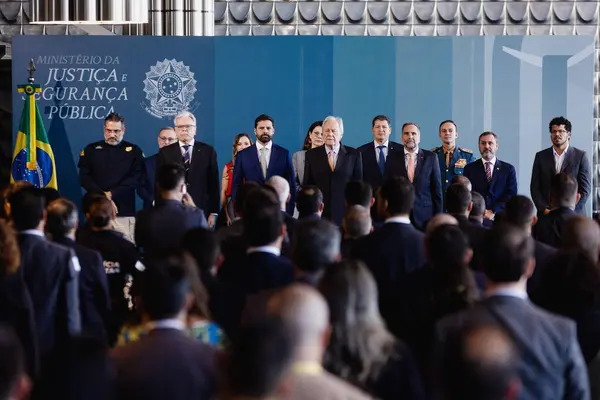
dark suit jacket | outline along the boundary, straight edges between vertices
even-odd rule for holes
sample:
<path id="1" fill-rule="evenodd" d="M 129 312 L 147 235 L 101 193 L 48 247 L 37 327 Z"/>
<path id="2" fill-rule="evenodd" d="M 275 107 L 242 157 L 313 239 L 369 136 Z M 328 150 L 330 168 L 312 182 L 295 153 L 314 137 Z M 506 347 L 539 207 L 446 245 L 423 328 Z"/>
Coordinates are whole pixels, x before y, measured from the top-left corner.
<path id="1" fill-rule="evenodd" d="M 143 210 L 139 212 L 136 219 L 135 232 L 135 237 L 136 245 L 143 250 L 144 253 L 148 255 L 168 252 L 178 248 L 181 244 L 183 237 L 189 230 L 196 228 L 207 228 L 207 222 L 203 211 L 199 208 L 187 206 L 176 200 L 169 200 L 161 199 L 156 202 L 154 207 L 148 210 Z"/>
<path id="2" fill-rule="evenodd" d="M 464 167 L 464 176 L 470 180 L 472 185 L 472 190 L 479 193 L 484 197 L 487 210 L 491 210 L 495 213 L 503 210 L 507 201 L 517 194 L 517 181 L 515 168 L 510 164 L 496 159 L 495 165 L 492 166 L 493 170 L 491 183 L 487 181 L 484 162 L 482 158 Z"/>
<path id="3" fill-rule="evenodd" d="M 556 173 L 553 151 L 553 147 L 537 152 L 536 154 L 533 166 L 530 188 L 532 199 L 538 211 L 539 212 L 550 208 L 549 201 L 550 183 L 551 179 Z M 561 168 L 561 172 L 567 173 L 573 176 L 578 182 L 578 191 L 581 196 L 580 200 L 576 207 L 575 211 L 580 214 L 585 214 L 585 205 L 591 192 L 592 178 L 590 164 L 585 151 L 569 146 Z"/>
<path id="4" fill-rule="evenodd" d="M 481 323 L 494 323 L 505 329 L 514 341 L 519 353 L 519 373 L 522 383 L 522 391 L 518 399 L 589 399 L 589 387 L 586 366 L 577 339 L 575 323 L 565 318 L 547 312 L 537 307 L 527 300 L 510 296 L 493 296 L 483 301 L 470 310 L 444 318 L 438 324 L 438 333 L 442 346 L 448 334 L 453 332 L 471 321 Z"/>
<path id="5" fill-rule="evenodd" d="M 66 344 L 72 336 L 79 334 L 81 330 L 78 279 L 78 272 L 73 262 L 74 252 L 62 246 L 49 242 L 43 237 L 31 234 L 19 233 L 18 240 L 22 262 L 19 271 L 26 285 L 29 292 L 34 312 L 36 337 L 41 357 L 46 357 L 60 346 Z"/>
<path id="6" fill-rule="evenodd" d="M 190 167 L 186 174 L 187 191 L 191 196 L 198 208 L 202 209 L 207 216 L 213 213 L 217 214 L 220 208 L 219 173 L 217 162 L 217 155 L 213 147 L 195 140 L 194 144 Z M 183 166 L 184 162 L 179 143 L 179 141 L 161 149 L 158 154 L 156 165 L 157 171 L 162 165 L 169 164 L 178 164 Z M 158 198 L 156 191 L 155 198 Z"/>
<path id="7" fill-rule="evenodd" d="M 561 246 L 562 236 L 562 231 L 568 219 L 577 214 L 569 208 L 562 207 L 552 210 L 548 214 L 540 216 L 537 222 L 533 227 L 532 236 L 541 242 L 553 247 L 557 248 Z"/>
<path id="8" fill-rule="evenodd" d="M 412 346 L 419 335 L 415 330 L 417 326 L 416 321 L 420 317 L 413 306 L 413 300 L 408 294 L 408 277 L 423 266 L 426 260 L 424 249 L 424 234 L 409 224 L 390 222 L 366 236 L 356 239 L 351 250 L 352 257 L 363 261 L 371 271 L 377 283 L 379 292 L 379 303 L 381 314 L 391 332 Z"/>
<path id="9" fill-rule="evenodd" d="M 415 225 L 419 229 L 424 229 L 428 221 L 436 214 L 443 212 L 442 197 L 443 199 L 441 180 L 439 166 L 436 155 L 432 152 L 427 150 L 419 149 L 417 159 L 413 183 L 415 190 L 415 200 L 411 217 Z M 386 164 L 386 179 L 401 176 L 408 178 L 405 161 L 404 146 L 400 146 L 394 153 L 393 157 L 388 157 Z"/>
<path id="10" fill-rule="evenodd" d="M 175 329 L 162 328 L 153 330 L 147 335 L 142 337 L 137 341 L 122 347 L 116 348 L 111 354 L 116 370 L 115 399 L 170 399 L 174 400 L 201 399 L 212 399 L 215 392 L 216 382 L 215 363 L 215 353 L 210 347 L 193 339 L 184 333 Z"/>
<path id="11" fill-rule="evenodd" d="M 378 151 L 375 147 L 374 142 L 372 141 L 357 148 L 357 150 L 362 154 L 363 170 L 363 181 L 370 184 L 374 192 L 378 188 L 383 184 L 385 173 L 383 176 L 381 173 L 378 166 L 376 154 Z M 387 160 L 393 155 L 393 153 L 403 148 L 400 143 L 389 141 L 388 144 L 388 154 L 386 158 L 386 171 L 388 168 Z"/>
<path id="12" fill-rule="evenodd" d="M 54 242 L 74 250 L 79 262 L 81 269 L 79 276 L 80 307 L 81 313 L 82 333 L 88 337 L 94 337 L 98 339 L 103 343 L 107 344 L 107 331 L 110 321 L 110 300 L 107 276 L 104 268 L 101 253 L 87 248 L 66 237 L 53 238 Z"/>
<path id="13" fill-rule="evenodd" d="M 258 155 L 257 145 L 255 144 L 237 154 L 233 176 L 232 191 L 231 197 L 235 199 L 238 188 L 246 182 L 253 181 L 263 185 L 267 180 L 273 176 L 280 176 L 288 181 L 290 188 L 290 200 L 287 205 L 287 212 L 293 216 L 295 206 L 296 186 L 294 169 L 291 156 L 288 150 L 280 146 L 273 143 L 271 149 L 266 179 L 263 175 Z"/>
<path id="14" fill-rule="evenodd" d="M 145 185 L 138 187 L 138 193 L 139 197 L 143 200 L 143 208 L 148 209 L 152 207 L 152 202 L 154 201 L 155 189 L 155 182 L 156 166 L 158 155 L 158 153 L 144 159 L 145 175 Z"/>
<path id="15" fill-rule="evenodd" d="M 363 178 L 363 171 L 361 154 L 358 150 L 344 145 L 340 143 L 340 146 L 334 171 L 331 171 L 328 160 L 327 150 L 325 145 L 307 151 L 305 161 L 304 185 L 316 185 L 323 193 L 324 210 L 321 218 L 330 220 L 340 226 L 345 212 L 345 188 L 347 183 L 351 181 L 361 181 Z"/>

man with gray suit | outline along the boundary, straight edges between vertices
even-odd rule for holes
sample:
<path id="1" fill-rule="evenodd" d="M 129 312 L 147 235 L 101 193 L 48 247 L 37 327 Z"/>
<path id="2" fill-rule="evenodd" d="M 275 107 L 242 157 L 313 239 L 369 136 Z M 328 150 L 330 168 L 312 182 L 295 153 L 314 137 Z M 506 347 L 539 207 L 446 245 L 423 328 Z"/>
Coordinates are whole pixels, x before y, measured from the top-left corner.
<path id="1" fill-rule="evenodd" d="M 520 355 L 518 371 L 523 386 L 519 399 L 590 399 L 588 378 L 585 363 L 577 339 L 576 326 L 573 321 L 547 312 L 533 305 L 528 299 L 526 290 L 527 280 L 532 274 L 535 266 L 533 241 L 525 231 L 514 227 L 501 225 L 486 232 L 483 250 L 484 269 L 487 279 L 487 297 L 471 309 L 445 318 L 438 323 L 438 335 L 442 350 L 447 339 L 455 332 L 465 326 L 472 324 L 490 323 L 499 326 L 513 339 Z"/>
<path id="2" fill-rule="evenodd" d="M 591 173 L 590 164 L 586 152 L 569 145 L 572 126 L 570 121 L 563 117 L 556 117 L 551 120 L 549 124 L 552 146 L 537 153 L 534 160 L 530 188 L 532 198 L 538 211 L 538 216 L 544 215 L 550 212 L 549 196 L 551 179 L 555 175 L 562 172 L 571 175 L 578 183 L 580 198 L 574 210 L 579 214 L 585 214 L 585 206 L 591 191 Z"/>

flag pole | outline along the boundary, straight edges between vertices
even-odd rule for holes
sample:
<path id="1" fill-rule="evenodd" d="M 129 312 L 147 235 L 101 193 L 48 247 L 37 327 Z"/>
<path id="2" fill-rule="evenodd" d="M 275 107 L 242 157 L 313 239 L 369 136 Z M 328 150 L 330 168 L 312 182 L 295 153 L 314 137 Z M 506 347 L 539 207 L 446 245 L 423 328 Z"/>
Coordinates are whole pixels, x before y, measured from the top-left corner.
<path id="1" fill-rule="evenodd" d="M 37 141 L 36 132 L 36 122 L 35 93 L 35 89 L 32 88 L 31 93 L 28 93 L 27 100 L 29 104 L 29 123 L 30 127 L 29 132 L 29 147 L 30 151 L 29 156 L 29 160 L 26 164 L 27 170 L 37 170 L 36 139 Z M 34 76 L 35 70 L 35 66 L 33 58 L 29 62 L 28 73 L 29 71 L 29 76 L 28 80 L 30 85 L 33 85 L 35 80 Z"/>
<path id="2" fill-rule="evenodd" d="M 32 57 L 29 62 L 29 67 L 27 70 L 29 73 L 29 78 L 28 80 L 30 84 L 33 84 L 35 80 L 34 76 L 35 70 L 36 72 L 34 61 Z"/>

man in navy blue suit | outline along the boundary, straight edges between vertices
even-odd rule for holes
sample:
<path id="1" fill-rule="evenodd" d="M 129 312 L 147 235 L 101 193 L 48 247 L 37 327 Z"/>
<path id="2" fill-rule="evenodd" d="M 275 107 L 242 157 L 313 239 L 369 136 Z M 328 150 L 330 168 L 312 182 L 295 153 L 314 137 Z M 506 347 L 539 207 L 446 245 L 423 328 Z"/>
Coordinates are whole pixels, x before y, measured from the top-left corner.
<path id="1" fill-rule="evenodd" d="M 483 218 L 494 220 L 495 214 L 503 210 L 507 201 L 517 194 L 517 183 L 516 172 L 514 166 L 506 162 L 496 159 L 496 153 L 498 149 L 498 139 L 496 134 L 490 131 L 485 131 L 479 137 L 479 150 L 482 156 L 479 160 L 467 165 L 464 170 L 464 174 L 471 182 L 473 191 L 480 193 L 485 198 L 486 210 Z"/>
<path id="2" fill-rule="evenodd" d="M 439 165 L 436 154 L 431 151 L 419 149 L 420 137 L 420 129 L 416 123 L 408 122 L 402 126 L 402 136 L 403 146 L 388 157 L 386 162 L 389 166 L 385 171 L 385 178 L 403 177 L 408 178 L 412 183 L 415 189 L 415 199 L 411 217 L 413 223 L 419 230 L 424 230 L 428 221 L 435 215 L 443 211 L 442 202 L 442 185 Z"/>
<path id="3" fill-rule="evenodd" d="M 148 209 L 152 208 L 155 198 L 154 199 L 155 190 L 154 183 L 155 185 L 156 162 L 159 153 L 153 155 L 144 159 L 145 173 L 145 185 L 138 187 L 138 194 L 143 201 L 143 208 Z M 160 149 L 177 141 L 177 136 L 173 127 L 165 127 L 160 130 L 158 138 L 158 145 Z"/>
<path id="4" fill-rule="evenodd" d="M 255 144 L 243 150 L 237 154 L 233 176 L 232 191 L 232 198 L 235 198 L 237 191 L 241 185 L 247 182 L 252 181 L 264 184 L 271 176 L 281 176 L 289 182 L 290 188 L 290 200 L 287 205 L 287 213 L 293 216 L 295 205 L 296 188 L 294 170 L 291 155 L 288 150 L 272 142 L 272 138 L 275 132 L 274 121 L 270 116 L 263 114 L 256 118 L 254 132 L 256 136 L 257 140 Z"/>

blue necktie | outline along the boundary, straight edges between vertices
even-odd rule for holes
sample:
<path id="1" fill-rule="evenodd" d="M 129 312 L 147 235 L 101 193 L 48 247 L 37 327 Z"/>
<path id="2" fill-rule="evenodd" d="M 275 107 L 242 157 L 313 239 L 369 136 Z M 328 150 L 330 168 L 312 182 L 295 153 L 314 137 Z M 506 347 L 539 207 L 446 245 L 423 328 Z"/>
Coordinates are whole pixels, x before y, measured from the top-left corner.
<path id="1" fill-rule="evenodd" d="M 185 164 L 189 164 L 190 162 L 190 156 L 189 151 L 190 145 L 183 145 L 184 153 L 183 158 L 184 156 L 184 162 Z"/>
<path id="2" fill-rule="evenodd" d="M 385 156 L 383 150 L 386 147 L 382 145 L 377 146 L 377 147 L 379 151 L 379 156 L 378 165 L 380 172 L 382 176 L 384 175 L 385 167 Z"/>

